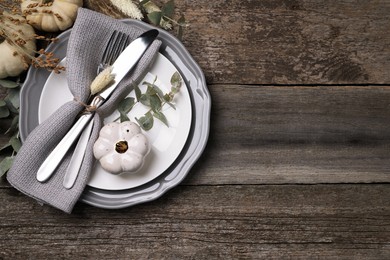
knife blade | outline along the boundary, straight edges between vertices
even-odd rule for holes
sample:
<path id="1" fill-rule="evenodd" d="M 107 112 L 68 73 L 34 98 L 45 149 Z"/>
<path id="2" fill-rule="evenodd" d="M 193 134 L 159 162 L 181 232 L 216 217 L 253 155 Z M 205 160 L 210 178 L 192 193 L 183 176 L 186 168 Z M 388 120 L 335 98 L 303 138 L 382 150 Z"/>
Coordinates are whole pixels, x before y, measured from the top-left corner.
<path id="1" fill-rule="evenodd" d="M 63 181 L 63 186 L 67 189 L 71 189 L 76 181 L 77 178 L 80 171 L 83 160 L 84 160 L 85 152 L 92 131 L 93 125 L 93 120 L 91 120 L 86 127 L 82 132 L 77 143 L 74 151 L 66 171 L 65 174 Z"/>
<path id="2" fill-rule="evenodd" d="M 119 56 L 112 65 L 112 73 L 115 77 L 112 85 L 99 94 L 100 98 L 93 104 L 96 108 L 102 105 L 111 95 L 122 79 L 126 76 L 129 71 L 133 69 L 147 49 L 157 37 L 159 32 L 155 28 L 144 33 L 134 40 L 129 45 Z M 70 148 L 78 138 L 83 130 L 93 117 L 93 113 L 89 113 L 80 117 L 41 165 L 37 172 L 36 177 L 39 182 L 45 182 L 52 176 L 58 166 L 59 165 Z"/>

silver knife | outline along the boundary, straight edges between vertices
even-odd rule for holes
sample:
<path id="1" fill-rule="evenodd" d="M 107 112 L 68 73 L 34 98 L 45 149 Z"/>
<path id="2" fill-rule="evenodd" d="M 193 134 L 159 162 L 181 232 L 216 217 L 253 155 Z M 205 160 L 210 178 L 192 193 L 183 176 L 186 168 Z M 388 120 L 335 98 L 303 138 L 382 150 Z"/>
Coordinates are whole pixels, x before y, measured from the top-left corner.
<path id="1" fill-rule="evenodd" d="M 158 30 L 154 29 L 144 33 L 136 39 L 121 53 L 112 66 L 112 72 L 115 77 L 115 82 L 109 87 L 98 95 L 102 98 L 93 104 L 96 107 L 101 106 L 111 95 L 119 83 L 126 75 L 137 63 L 141 57 L 158 35 Z M 44 161 L 38 170 L 36 178 L 40 182 L 45 182 L 51 177 L 55 170 L 63 159 L 65 155 L 70 148 L 80 135 L 83 130 L 93 117 L 93 113 L 89 113 L 80 117 L 73 126 Z"/>

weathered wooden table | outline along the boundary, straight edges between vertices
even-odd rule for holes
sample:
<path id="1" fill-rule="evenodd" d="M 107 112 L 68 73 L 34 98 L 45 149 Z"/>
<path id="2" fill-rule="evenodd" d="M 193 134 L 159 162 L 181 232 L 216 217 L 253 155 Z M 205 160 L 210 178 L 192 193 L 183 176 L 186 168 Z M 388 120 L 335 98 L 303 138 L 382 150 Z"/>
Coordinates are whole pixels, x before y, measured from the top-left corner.
<path id="1" fill-rule="evenodd" d="M 183 42 L 205 73 L 213 101 L 209 141 L 203 155 L 183 183 L 156 201 L 120 210 L 105 210 L 79 203 L 71 216 L 47 206 L 42 206 L 12 188 L 3 180 L 0 187 L 0 259 L 54 259 L 58 257 L 105 259 L 111 258 L 142 259 L 288 258 L 388 259 L 390 255 L 390 6 L 389 0 L 367 1 L 274 0 L 244 1 L 196 1 L 176 1 L 176 11 L 184 14 L 190 25 L 184 32 Z M 93 9 L 103 8 L 96 5 L 88 5 Z"/>

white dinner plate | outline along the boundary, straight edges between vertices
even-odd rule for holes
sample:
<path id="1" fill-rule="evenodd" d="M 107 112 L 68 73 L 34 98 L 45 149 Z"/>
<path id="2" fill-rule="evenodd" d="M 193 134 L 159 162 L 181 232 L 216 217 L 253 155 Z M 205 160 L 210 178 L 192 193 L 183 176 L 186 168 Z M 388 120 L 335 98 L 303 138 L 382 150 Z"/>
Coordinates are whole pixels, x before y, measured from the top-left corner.
<path id="1" fill-rule="evenodd" d="M 111 190 L 99 189 L 89 186 L 86 187 L 79 201 L 96 207 L 108 209 L 117 209 L 124 208 L 147 202 L 152 201 L 162 196 L 181 183 L 184 179 L 188 175 L 195 164 L 200 158 L 206 146 L 209 135 L 210 127 L 211 105 L 212 105 L 211 98 L 207 85 L 205 77 L 200 67 L 190 54 L 183 44 L 170 33 L 162 29 L 158 29 L 161 42 L 160 53 L 170 61 L 179 71 L 184 79 L 191 99 L 192 115 L 191 128 L 185 145 L 177 158 L 174 162 L 167 170 L 151 181 L 143 185 L 131 189 L 117 190 Z M 48 71 L 40 69 L 30 66 L 27 76 L 20 93 L 21 101 L 20 107 L 19 128 L 21 140 L 24 142 L 28 136 L 39 123 L 38 114 L 40 98 L 44 85 L 50 74 Z M 52 52 L 59 58 L 64 58 L 66 54 L 68 42 L 71 32 L 71 28 L 58 36 L 59 41 L 48 46 L 47 51 Z M 130 19 L 124 19 L 124 23 L 142 31 L 155 29 L 155 27 L 141 21 Z"/>
<path id="2" fill-rule="evenodd" d="M 151 130 L 142 132 L 149 138 L 151 146 L 151 150 L 145 160 L 143 167 L 137 173 L 124 173 L 120 175 L 114 175 L 105 171 L 98 162 L 96 163 L 88 185 L 95 188 L 107 190 L 121 190 L 133 188 L 140 186 L 156 178 L 170 167 L 179 155 L 185 144 L 191 128 L 192 116 L 192 110 L 190 94 L 184 81 L 179 93 L 175 95 L 174 103 L 176 110 L 168 105 L 163 106 L 163 112 L 168 121 L 169 128 L 157 119 L 154 120 L 154 125 Z M 66 73 L 55 74 L 51 73 L 46 82 L 41 93 L 38 112 L 38 119 L 40 124 L 46 119 L 63 104 L 74 99 L 68 88 L 66 78 Z M 155 62 L 146 76 L 140 83 L 139 86 L 143 93 L 147 87 L 141 83 L 147 81 L 152 83 L 157 75 L 157 80 L 155 83 L 164 93 L 168 93 L 171 87 L 170 82 L 170 78 L 177 70 L 173 64 L 165 57 L 159 53 Z M 138 104 L 129 112 L 129 118 L 135 123 L 134 117 L 141 117 L 148 109 L 142 105 Z M 104 120 L 105 124 L 113 121 L 119 117 L 119 113 L 115 112 Z M 135 96 L 133 90 L 128 96 Z"/>

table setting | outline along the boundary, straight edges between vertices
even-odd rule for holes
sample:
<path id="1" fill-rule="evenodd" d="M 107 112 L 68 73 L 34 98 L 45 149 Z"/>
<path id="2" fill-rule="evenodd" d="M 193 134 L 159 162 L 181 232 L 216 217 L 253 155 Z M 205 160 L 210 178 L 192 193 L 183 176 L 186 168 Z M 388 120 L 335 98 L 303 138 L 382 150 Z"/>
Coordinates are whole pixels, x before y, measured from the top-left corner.
<path id="1" fill-rule="evenodd" d="M 388 259 L 390 254 L 390 205 L 389 200 L 390 138 L 389 129 L 390 69 L 389 1 L 273 1 L 73 0 L 23 0 L 23 12 L 12 8 L 0 13 L 0 173 L 1 259 L 264 259 Z M 22 9 L 20 1 L 0 0 L 0 10 L 5 2 Z"/>
<path id="2" fill-rule="evenodd" d="M 61 61 L 60 65 L 65 67 L 65 71 L 57 73 L 30 67 L 20 93 L 20 111 L 19 128 L 22 145 L 7 176 L 7 180 L 14 188 L 44 204 L 48 204 L 70 214 L 78 201 L 100 208 L 113 209 L 123 208 L 153 200 L 161 196 L 181 182 L 201 155 L 208 140 L 211 101 L 203 72 L 180 41 L 168 32 L 141 21 L 132 19 L 116 19 L 94 11 L 79 7 L 74 26 L 58 35 L 58 41 L 49 45 L 46 50 L 55 54 Z M 149 148 L 138 171 L 113 174 L 107 171 L 94 156 L 94 146 L 103 127 L 115 121 L 120 115 L 117 110 L 119 103 L 126 98 L 139 99 L 137 90 L 148 91 L 144 82 L 150 82 L 165 92 L 169 92 L 174 74 L 182 80 L 180 90 L 173 101 L 174 105 L 162 108 L 167 122 L 163 123 L 159 120 L 154 120 L 153 128 L 149 131 L 138 131 L 149 143 Z M 123 79 L 115 80 L 115 87 L 102 105 L 86 105 L 91 96 L 89 87 L 97 76 L 97 69 L 114 31 L 122 33 L 129 38 L 124 47 L 137 41 L 142 33 L 155 31 L 156 36 L 134 62 L 134 67 L 123 72 Z M 62 138 L 72 131 L 76 119 L 87 117 L 79 113 L 93 107 L 93 111 L 88 111 L 89 125 L 64 151 L 57 165 L 51 166 L 53 171 L 42 179 L 38 174 L 45 164 L 52 164 L 54 159 L 50 155 L 57 146 L 63 148 Z M 141 105 L 127 114 L 132 124 L 141 124 L 138 118 L 148 112 Z M 79 172 L 71 177 L 71 184 L 67 185 L 69 166 L 75 160 L 79 161 Z M 80 153 L 75 152 L 78 138 L 84 139 L 84 150 Z M 120 67 L 113 64 L 114 76 L 122 73 Z M 119 60 L 123 57 L 118 52 Z M 135 55 L 134 50 L 128 54 Z"/>

